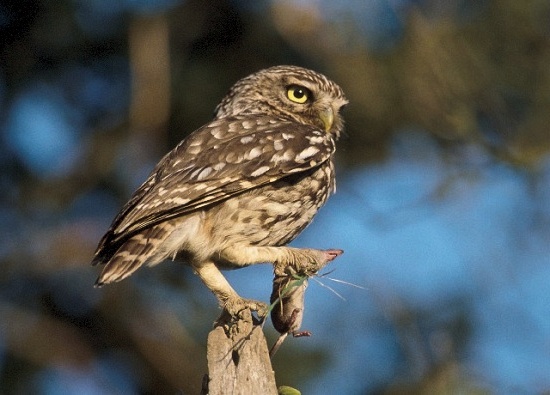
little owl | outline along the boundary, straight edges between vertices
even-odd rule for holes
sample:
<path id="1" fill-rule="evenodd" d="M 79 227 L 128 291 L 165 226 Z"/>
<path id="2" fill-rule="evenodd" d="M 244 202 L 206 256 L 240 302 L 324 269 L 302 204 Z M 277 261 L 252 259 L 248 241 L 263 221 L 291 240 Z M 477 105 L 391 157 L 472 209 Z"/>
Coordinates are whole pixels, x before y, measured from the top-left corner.
<path id="1" fill-rule="evenodd" d="M 168 258 L 187 263 L 215 295 L 221 306 L 234 316 L 244 307 L 265 314 L 265 304 L 241 298 L 222 275 L 219 269 L 238 268 L 263 262 L 302 268 L 309 265 L 323 265 L 340 254 L 341 250 L 300 249 L 285 246 L 307 226 L 335 188 L 333 159 L 336 140 L 344 129 L 340 111 L 348 103 L 340 87 L 319 73 L 295 66 L 277 66 L 260 71 L 242 79 L 234 85 L 216 108 L 214 119 L 188 136 L 163 158 L 121 211 L 99 243 L 92 263 L 105 265 L 96 282 L 97 286 L 119 281 L 129 276 L 143 265 L 155 265 Z"/>

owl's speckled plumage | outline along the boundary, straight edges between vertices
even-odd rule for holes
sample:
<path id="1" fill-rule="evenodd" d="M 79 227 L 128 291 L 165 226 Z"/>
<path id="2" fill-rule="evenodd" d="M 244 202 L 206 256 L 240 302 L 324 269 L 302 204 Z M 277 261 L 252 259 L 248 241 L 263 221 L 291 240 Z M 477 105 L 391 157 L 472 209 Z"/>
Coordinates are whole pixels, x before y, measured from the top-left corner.
<path id="1" fill-rule="evenodd" d="M 340 87 L 319 73 L 295 66 L 276 66 L 253 74 L 237 82 L 217 107 L 214 120 L 192 133 L 161 160 L 149 177 L 120 212 L 100 242 L 92 264 L 106 264 L 95 285 L 99 286 L 124 279 L 144 264 L 154 265 L 168 258 L 182 260 L 189 264 L 229 311 L 245 306 L 258 310 L 259 304 L 240 298 L 221 274 L 219 268 L 234 268 L 265 262 L 299 266 L 325 263 L 339 254 L 338 250 L 297 249 L 283 246 L 293 239 L 306 227 L 334 189 L 333 157 L 336 141 L 344 126 L 339 112 L 347 101 Z"/>

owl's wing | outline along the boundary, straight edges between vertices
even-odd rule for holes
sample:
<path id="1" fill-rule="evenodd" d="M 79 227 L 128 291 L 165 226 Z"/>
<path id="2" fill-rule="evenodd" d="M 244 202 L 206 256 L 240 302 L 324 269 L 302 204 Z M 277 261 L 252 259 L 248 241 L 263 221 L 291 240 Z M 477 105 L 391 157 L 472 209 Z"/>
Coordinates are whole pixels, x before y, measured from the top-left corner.
<path id="1" fill-rule="evenodd" d="M 149 177 L 134 194 L 115 219 L 109 230 L 100 242 L 94 258 L 95 263 L 102 261 L 116 250 L 120 244 L 137 232 L 160 222 L 189 213 L 254 188 L 270 183 L 292 174 L 303 172 L 316 167 L 330 158 L 335 149 L 333 138 L 327 133 L 317 128 L 278 118 L 241 116 L 216 120 L 192 133 L 160 161 Z"/>

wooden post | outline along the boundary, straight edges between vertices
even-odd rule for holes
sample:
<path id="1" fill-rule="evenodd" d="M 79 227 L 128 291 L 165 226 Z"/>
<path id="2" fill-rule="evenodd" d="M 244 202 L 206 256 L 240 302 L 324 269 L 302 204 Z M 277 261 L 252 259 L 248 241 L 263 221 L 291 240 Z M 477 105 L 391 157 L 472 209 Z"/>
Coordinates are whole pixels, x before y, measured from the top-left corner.
<path id="1" fill-rule="evenodd" d="M 203 381 L 202 395 L 252 395 L 256 394 L 277 395 L 277 388 L 266 341 L 261 325 L 253 320 L 250 310 L 244 310 L 237 322 L 228 322 L 226 316 L 222 316 L 208 336 L 207 349 L 208 374 Z"/>

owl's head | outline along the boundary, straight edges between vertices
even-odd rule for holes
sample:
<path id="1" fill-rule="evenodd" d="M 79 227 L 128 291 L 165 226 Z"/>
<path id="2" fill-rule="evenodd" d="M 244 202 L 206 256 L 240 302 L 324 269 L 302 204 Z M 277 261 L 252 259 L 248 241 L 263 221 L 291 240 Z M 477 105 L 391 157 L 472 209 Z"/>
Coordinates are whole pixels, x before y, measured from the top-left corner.
<path id="1" fill-rule="evenodd" d="M 341 88 L 323 75 L 308 69 L 295 66 L 275 66 L 250 75 L 238 81 L 231 89 L 215 110 L 216 118 L 246 114 L 280 117 L 320 128 L 338 137 L 343 129 L 343 120 L 340 113 L 342 109 L 348 102 Z"/>

